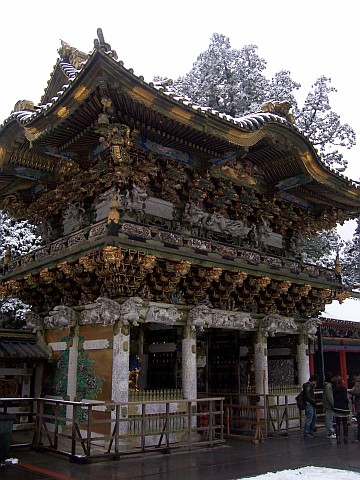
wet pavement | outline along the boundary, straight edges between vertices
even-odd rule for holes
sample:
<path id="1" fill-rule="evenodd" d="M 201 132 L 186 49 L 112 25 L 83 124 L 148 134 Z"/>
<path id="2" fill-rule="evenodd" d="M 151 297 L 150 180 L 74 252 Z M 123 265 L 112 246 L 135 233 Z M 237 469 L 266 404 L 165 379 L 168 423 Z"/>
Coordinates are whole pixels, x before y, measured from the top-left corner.
<path id="1" fill-rule="evenodd" d="M 66 480 L 124 480 L 131 479 L 162 480 L 232 480 L 266 473 L 307 466 L 325 467 L 356 471 L 360 473 L 360 443 L 353 443 L 356 427 L 352 426 L 350 430 L 350 441 L 347 445 L 343 443 L 337 445 L 335 439 L 326 439 L 324 431 L 320 431 L 315 439 L 304 439 L 303 435 L 299 432 L 286 436 L 280 436 L 255 445 L 245 440 L 227 440 L 225 444 L 211 448 L 187 452 L 173 451 L 169 454 L 149 453 L 143 456 L 123 457 L 119 460 L 102 461 L 83 465 L 70 463 L 68 458 L 50 453 L 41 453 L 25 448 L 11 449 L 9 456 L 19 458 L 19 464 L 0 467 L 0 480 L 51 480 L 55 479 Z"/>

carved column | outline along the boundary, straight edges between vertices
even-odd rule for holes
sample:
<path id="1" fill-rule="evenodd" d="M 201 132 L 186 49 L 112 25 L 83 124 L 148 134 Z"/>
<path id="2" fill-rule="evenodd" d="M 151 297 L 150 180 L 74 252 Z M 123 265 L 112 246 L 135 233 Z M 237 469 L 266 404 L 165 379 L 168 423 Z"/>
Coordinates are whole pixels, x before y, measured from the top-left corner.
<path id="1" fill-rule="evenodd" d="M 255 374 L 255 389 L 256 393 L 261 394 L 268 394 L 268 367 L 267 344 L 267 337 L 266 333 L 262 332 L 256 332 L 254 340 L 254 352 Z"/>
<path id="2" fill-rule="evenodd" d="M 128 402 L 129 384 L 129 353 L 130 331 L 129 326 L 124 326 L 120 321 L 114 326 L 113 349 L 112 382 L 112 400 L 116 402 Z"/>
<path id="3" fill-rule="evenodd" d="M 79 337 L 79 328 L 80 327 L 76 326 L 70 329 L 69 348 L 69 361 L 68 365 L 67 388 L 67 396 L 69 401 L 74 401 L 76 396 L 77 390 L 77 373 L 78 359 Z M 73 411 L 71 406 L 67 406 L 66 410 L 66 414 L 67 418 L 72 418 L 72 411 Z"/>
<path id="4" fill-rule="evenodd" d="M 129 361 L 130 339 L 130 327 L 119 321 L 114 325 L 113 348 L 112 382 L 112 401 L 128 403 L 129 387 Z M 119 429 L 119 433 L 123 435 L 127 432 L 128 422 L 120 422 Z M 120 419 L 128 417 L 128 409 L 126 405 L 119 410 Z M 116 417 L 116 411 L 112 410 L 112 417 L 114 421 Z"/>
<path id="5" fill-rule="evenodd" d="M 308 344 L 309 340 L 307 335 L 299 334 L 297 341 L 297 354 L 298 376 L 298 382 L 301 387 L 308 380 L 310 375 L 309 354 L 309 348 Z"/>
<path id="6" fill-rule="evenodd" d="M 143 390 L 147 389 L 147 385 L 148 365 L 148 359 L 149 355 L 148 354 L 144 354 L 144 335 L 143 331 L 141 331 L 139 336 L 138 345 L 138 354 L 141 360 L 141 367 L 138 380 L 138 386 L 139 390 Z"/>
<path id="7" fill-rule="evenodd" d="M 197 377 L 196 354 L 196 331 L 191 329 L 189 326 L 185 326 L 183 331 L 182 350 L 182 385 L 184 398 L 189 399 L 197 399 Z"/>

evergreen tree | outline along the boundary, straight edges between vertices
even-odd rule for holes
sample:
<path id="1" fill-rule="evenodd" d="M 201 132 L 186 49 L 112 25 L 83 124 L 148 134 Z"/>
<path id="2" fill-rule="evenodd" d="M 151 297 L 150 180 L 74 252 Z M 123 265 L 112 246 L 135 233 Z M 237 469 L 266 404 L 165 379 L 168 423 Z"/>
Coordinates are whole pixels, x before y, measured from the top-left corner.
<path id="1" fill-rule="evenodd" d="M 360 282 L 360 219 L 357 219 L 357 227 L 354 232 L 352 240 L 346 242 L 344 248 L 342 252 L 341 264 L 342 270 L 343 280 L 345 284 L 354 288 L 359 288 Z"/>
<path id="2" fill-rule="evenodd" d="M 282 101 L 289 101 L 293 108 L 292 113 L 295 119 L 295 123 L 314 145 L 324 163 L 337 168 L 341 171 L 346 168 L 347 163 L 339 149 L 350 148 L 355 144 L 355 131 L 347 124 L 341 124 L 340 116 L 331 109 L 329 95 L 336 92 L 335 88 L 330 86 L 331 80 L 324 76 L 319 77 L 313 85 L 305 100 L 303 107 L 299 108 L 294 93 L 302 86 L 291 78 L 290 72 L 286 70 L 278 71 L 270 81 L 265 77 L 266 61 L 256 54 L 257 46 L 253 45 L 244 46 L 241 50 L 232 49 L 229 38 L 214 32 L 207 50 L 199 55 L 190 72 L 176 80 L 168 90 L 201 106 L 214 109 L 236 118 L 251 113 L 260 111 L 262 104 L 271 100 Z"/>
<path id="3" fill-rule="evenodd" d="M 268 89 L 268 81 L 262 72 L 266 69 L 266 62 L 256 54 L 257 47 L 253 45 L 244 46 L 242 50 L 236 50 L 231 47 L 229 38 L 221 34 L 213 33 L 208 50 L 200 54 L 189 73 L 174 82 L 172 91 L 202 106 L 211 108 L 235 117 L 249 113 L 266 99 L 265 93 Z"/>
<path id="4" fill-rule="evenodd" d="M 356 137 L 354 130 L 347 124 L 341 124 L 339 115 L 331 110 L 329 94 L 336 91 L 335 87 L 330 86 L 331 79 L 321 75 L 316 81 L 312 87 L 305 100 L 304 105 L 296 114 L 296 124 L 308 138 L 315 148 L 317 148 L 321 157 L 325 164 L 337 167 L 347 167 L 347 161 L 343 158 L 343 154 L 338 151 L 338 147 L 349 149 L 355 145 Z"/>
<path id="5" fill-rule="evenodd" d="M 0 211 L 0 258 L 4 258 L 6 252 L 10 251 L 11 257 L 23 255 L 40 246 L 40 239 L 35 232 L 35 227 L 30 224 L 25 220 L 16 221 L 7 214 Z M 30 308 L 18 299 L 10 297 L 5 298 L 0 298 L 0 328 L 21 328 L 24 324 L 23 314 Z"/>
<path id="6" fill-rule="evenodd" d="M 328 268 L 334 268 L 337 251 L 342 247 L 342 242 L 341 238 L 335 229 L 328 231 L 321 231 L 315 236 L 307 239 L 302 252 L 302 258 L 304 262 L 309 263 Z"/>

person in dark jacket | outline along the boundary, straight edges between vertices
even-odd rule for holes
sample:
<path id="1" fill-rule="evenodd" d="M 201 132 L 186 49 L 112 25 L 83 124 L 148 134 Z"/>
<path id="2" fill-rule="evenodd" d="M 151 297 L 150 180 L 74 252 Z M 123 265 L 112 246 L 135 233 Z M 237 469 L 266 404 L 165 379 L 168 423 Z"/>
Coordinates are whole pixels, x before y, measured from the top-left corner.
<path id="1" fill-rule="evenodd" d="M 348 444 L 348 418 L 350 414 L 349 399 L 348 392 L 344 384 L 344 382 L 341 376 L 338 376 L 333 379 L 333 389 L 334 407 L 333 407 L 336 426 L 335 425 L 336 438 L 338 445 L 341 440 L 341 423 L 343 426 L 344 443 Z"/>
<path id="2" fill-rule="evenodd" d="M 353 380 L 354 384 L 352 388 L 349 392 L 354 398 L 355 400 L 355 408 L 357 423 L 357 437 L 355 441 L 356 442 L 360 442 L 360 376 L 359 372 L 356 372 L 354 377 Z"/>
<path id="3" fill-rule="evenodd" d="M 318 378 L 316 375 L 311 375 L 308 381 L 303 384 L 303 392 L 305 404 L 305 413 L 306 417 L 304 427 L 304 438 L 314 438 L 314 435 L 316 423 L 316 402 L 314 389 L 317 384 Z"/>

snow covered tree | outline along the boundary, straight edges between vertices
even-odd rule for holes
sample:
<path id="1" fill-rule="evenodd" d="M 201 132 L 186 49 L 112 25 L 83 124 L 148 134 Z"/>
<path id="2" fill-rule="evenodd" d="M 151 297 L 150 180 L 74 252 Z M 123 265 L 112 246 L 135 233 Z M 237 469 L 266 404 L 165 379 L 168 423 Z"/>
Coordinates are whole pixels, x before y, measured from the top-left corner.
<path id="1" fill-rule="evenodd" d="M 320 156 L 324 163 L 339 169 L 346 169 L 347 163 L 339 149 L 350 148 L 355 144 L 355 131 L 347 124 L 341 124 L 340 116 L 331 109 L 329 95 L 336 92 L 335 88 L 330 85 L 331 79 L 324 76 L 319 77 L 312 86 L 305 100 L 303 107 L 299 108 L 294 92 L 300 89 L 301 85 L 293 80 L 288 70 L 278 71 L 271 80 L 265 78 L 266 61 L 258 56 L 256 45 L 246 45 L 240 51 L 231 47 L 229 38 L 215 32 L 211 38 L 209 48 L 200 54 L 189 73 L 182 77 L 178 78 L 168 90 L 201 106 L 211 108 L 235 117 L 241 116 L 259 111 L 263 103 L 273 100 L 290 102 L 295 123 L 309 139 L 318 150 Z"/>
<path id="2" fill-rule="evenodd" d="M 341 263 L 343 280 L 347 285 L 352 287 L 359 286 L 360 282 L 360 218 L 357 221 L 357 228 L 356 228 L 352 239 L 346 242 L 343 249 L 341 259 Z"/>
<path id="3" fill-rule="evenodd" d="M 36 248 L 40 245 L 40 239 L 35 232 L 35 227 L 30 224 L 25 220 L 17 221 L 13 219 L 6 213 L 0 211 L 0 258 L 4 258 L 7 251 L 10 251 L 11 257 L 23 255 Z M 0 328 L 19 328 L 24 325 L 23 314 L 30 309 L 29 307 L 16 298 L 7 297 L 5 298 L 0 298 Z"/>
<path id="4" fill-rule="evenodd" d="M 317 148 L 323 161 L 328 165 L 340 168 L 347 166 L 347 161 L 344 159 L 343 154 L 338 151 L 338 147 L 349 149 L 355 145 L 356 137 L 354 130 L 347 124 L 341 124 L 339 115 L 331 110 L 329 94 L 336 91 L 335 87 L 330 86 L 331 79 L 321 75 L 312 86 L 312 90 L 308 94 L 305 100 L 304 105 L 296 114 L 296 124 L 309 139 L 316 149 Z"/>
<path id="5" fill-rule="evenodd" d="M 341 238 L 335 229 L 328 231 L 321 231 L 314 237 L 307 239 L 302 252 L 302 257 L 304 262 L 309 263 L 328 268 L 334 268 L 337 251 L 342 247 L 342 242 Z"/>
<path id="6" fill-rule="evenodd" d="M 40 245 L 40 240 L 35 231 L 35 227 L 25 220 L 15 220 L 6 213 L 0 211 L 0 258 L 4 257 L 6 250 L 10 247 L 11 257 L 23 255 L 36 248 Z"/>
<path id="7" fill-rule="evenodd" d="M 253 45 L 245 46 L 242 50 L 232 49 L 229 38 L 221 34 L 214 33 L 207 51 L 200 54 L 189 73 L 174 82 L 172 91 L 202 106 L 206 106 L 235 117 L 249 113 L 266 99 L 265 94 L 267 90 L 268 81 L 262 72 L 266 69 L 266 62 L 256 54 L 257 47 Z"/>

